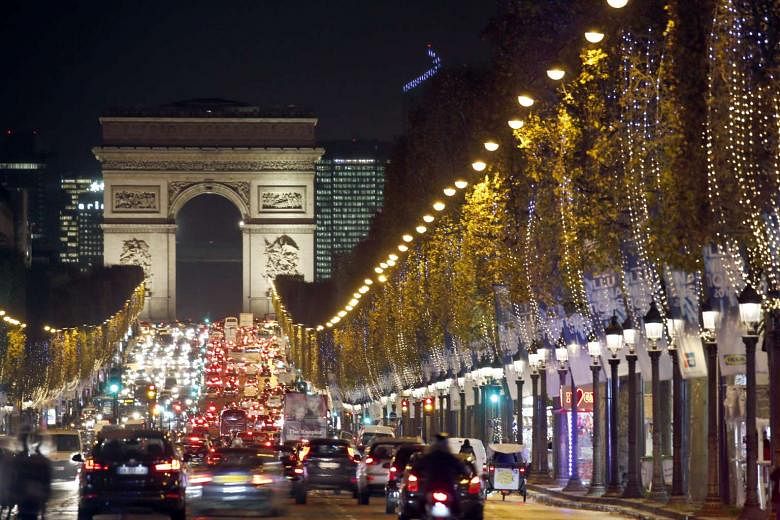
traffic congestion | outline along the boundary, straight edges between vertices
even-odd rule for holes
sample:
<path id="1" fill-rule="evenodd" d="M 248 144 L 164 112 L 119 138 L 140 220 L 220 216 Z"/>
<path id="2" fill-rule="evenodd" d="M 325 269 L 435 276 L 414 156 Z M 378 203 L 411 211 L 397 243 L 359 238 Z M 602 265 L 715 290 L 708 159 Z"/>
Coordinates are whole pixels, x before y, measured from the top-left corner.
<path id="1" fill-rule="evenodd" d="M 439 435 L 426 445 L 420 437 L 399 435 L 393 423 L 362 422 L 355 432 L 343 429 L 328 395 L 310 386 L 288 360 L 286 343 L 274 321 L 258 321 L 244 315 L 208 324 L 180 323 L 163 324 L 141 323 L 118 364 L 105 372 L 101 388 L 70 429 L 49 429 L 41 439 L 59 485 L 49 502 L 49 512 L 85 520 L 105 514 L 158 514 L 177 520 L 227 515 L 308 517 L 313 510 L 325 518 L 447 518 L 469 520 L 512 517 L 521 513 L 543 518 L 570 517 L 566 510 L 526 503 L 525 466 L 510 449 L 503 454 L 484 446 L 479 439 L 460 439 Z M 508 475 L 518 486 L 513 490 L 495 483 Z M 590 515 L 579 511 L 577 517 Z"/>

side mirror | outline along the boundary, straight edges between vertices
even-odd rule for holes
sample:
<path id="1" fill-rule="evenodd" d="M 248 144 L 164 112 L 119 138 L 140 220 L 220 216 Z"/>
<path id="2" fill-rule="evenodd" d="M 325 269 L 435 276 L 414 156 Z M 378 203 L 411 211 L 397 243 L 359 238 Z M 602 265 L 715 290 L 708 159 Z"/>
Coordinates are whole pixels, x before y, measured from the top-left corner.
<path id="1" fill-rule="evenodd" d="M 84 459 L 81 453 L 75 453 L 71 458 L 72 461 L 81 463 L 84 462 Z"/>

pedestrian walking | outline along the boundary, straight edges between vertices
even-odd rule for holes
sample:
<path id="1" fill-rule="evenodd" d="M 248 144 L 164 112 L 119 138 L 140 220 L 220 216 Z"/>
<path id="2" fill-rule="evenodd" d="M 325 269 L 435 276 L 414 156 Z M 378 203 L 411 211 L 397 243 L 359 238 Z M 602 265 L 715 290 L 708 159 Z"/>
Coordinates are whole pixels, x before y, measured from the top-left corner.
<path id="1" fill-rule="evenodd" d="M 18 506 L 18 520 L 36 520 L 40 517 L 43 520 L 45 516 L 46 504 L 51 494 L 51 487 L 52 473 L 50 461 L 41 452 L 42 438 L 38 435 L 27 435 L 23 434 L 22 441 L 23 448 L 21 453 L 15 457 L 14 469 L 16 489 L 16 499 Z"/>

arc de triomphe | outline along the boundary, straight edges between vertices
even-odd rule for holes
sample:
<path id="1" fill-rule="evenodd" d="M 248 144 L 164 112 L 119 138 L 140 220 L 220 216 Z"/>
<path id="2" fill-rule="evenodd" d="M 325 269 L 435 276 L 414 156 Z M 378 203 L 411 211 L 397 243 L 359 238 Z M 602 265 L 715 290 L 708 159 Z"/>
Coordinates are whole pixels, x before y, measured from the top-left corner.
<path id="1" fill-rule="evenodd" d="M 219 100 L 196 100 L 153 109 L 129 111 L 101 117 L 102 145 L 92 150 L 102 166 L 104 182 L 104 264 L 141 264 L 146 275 L 147 299 L 142 317 L 151 320 L 170 320 L 176 317 L 176 215 L 191 198 L 207 193 L 223 196 L 238 207 L 244 223 L 242 228 L 243 310 L 260 315 L 272 312 L 269 293 L 271 280 L 278 274 L 301 274 L 308 282 L 314 278 L 314 165 L 324 151 L 315 144 L 315 118 L 289 112 L 268 114 L 255 107 Z"/>

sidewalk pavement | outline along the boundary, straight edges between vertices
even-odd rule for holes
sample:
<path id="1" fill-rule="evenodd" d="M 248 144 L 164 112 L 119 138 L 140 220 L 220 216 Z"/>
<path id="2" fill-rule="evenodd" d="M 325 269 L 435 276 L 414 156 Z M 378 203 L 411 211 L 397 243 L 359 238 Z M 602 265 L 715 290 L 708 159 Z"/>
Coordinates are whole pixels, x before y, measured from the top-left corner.
<path id="1" fill-rule="evenodd" d="M 538 502 L 558 507 L 575 508 L 607 512 L 640 519 L 703 520 L 737 518 L 739 511 L 725 506 L 722 514 L 716 517 L 702 516 L 696 513 L 701 506 L 694 503 L 664 504 L 646 499 L 626 499 L 618 497 L 597 497 L 585 496 L 585 492 L 563 492 L 561 487 L 528 483 L 529 497 Z"/>

